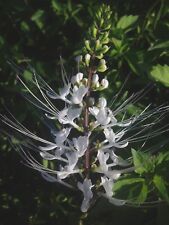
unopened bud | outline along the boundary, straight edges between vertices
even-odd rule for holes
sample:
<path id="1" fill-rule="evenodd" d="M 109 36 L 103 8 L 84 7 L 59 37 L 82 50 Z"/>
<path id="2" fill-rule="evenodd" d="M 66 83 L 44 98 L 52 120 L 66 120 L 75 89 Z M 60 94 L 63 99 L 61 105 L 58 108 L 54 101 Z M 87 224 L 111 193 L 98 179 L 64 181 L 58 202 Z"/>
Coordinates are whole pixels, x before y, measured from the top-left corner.
<path id="1" fill-rule="evenodd" d="M 83 73 L 80 73 L 80 72 L 76 74 L 77 83 L 79 83 L 83 78 Z"/>
<path id="2" fill-rule="evenodd" d="M 102 48 L 102 53 L 104 54 L 108 51 L 110 47 L 109 47 L 106 45 L 105 44 Z"/>
<path id="3" fill-rule="evenodd" d="M 105 108 L 107 106 L 107 102 L 105 98 L 104 97 L 100 97 L 102 98 L 99 98 L 99 104 L 100 108 Z"/>
<path id="4" fill-rule="evenodd" d="M 91 50 L 90 45 L 90 44 L 89 40 L 86 40 L 85 43 L 85 45 L 88 51 L 89 50 L 90 51 Z"/>
<path id="5" fill-rule="evenodd" d="M 92 78 L 92 83 L 95 84 L 99 81 L 99 77 L 98 74 L 94 74 Z"/>
<path id="6" fill-rule="evenodd" d="M 103 59 L 101 59 L 98 66 L 97 70 L 100 72 L 105 72 L 107 70 L 106 61 Z"/>
<path id="7" fill-rule="evenodd" d="M 87 66 L 89 66 L 91 55 L 90 54 L 86 54 L 85 57 L 85 62 Z"/>
<path id="8" fill-rule="evenodd" d="M 100 48 L 101 46 L 99 38 L 98 40 L 96 40 L 95 50 L 101 49 Z"/>
<path id="9" fill-rule="evenodd" d="M 102 79 L 101 84 L 102 85 L 104 89 L 108 87 L 109 83 L 107 79 Z"/>

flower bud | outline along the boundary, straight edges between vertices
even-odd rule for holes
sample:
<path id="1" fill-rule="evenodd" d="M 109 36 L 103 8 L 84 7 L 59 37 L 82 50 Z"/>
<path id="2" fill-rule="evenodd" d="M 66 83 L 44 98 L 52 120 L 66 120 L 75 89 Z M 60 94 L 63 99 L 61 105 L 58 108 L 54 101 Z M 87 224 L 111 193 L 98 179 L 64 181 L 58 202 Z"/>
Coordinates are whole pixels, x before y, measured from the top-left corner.
<path id="1" fill-rule="evenodd" d="M 102 98 L 99 98 L 99 104 L 100 108 L 105 108 L 107 106 L 107 102 L 105 98 L 104 97 L 100 97 Z"/>
<path id="2" fill-rule="evenodd" d="M 95 45 L 96 43 L 95 47 L 95 50 L 98 50 L 101 46 L 99 38 L 98 41 L 97 39 Z"/>
<path id="3" fill-rule="evenodd" d="M 97 70 L 100 72 L 105 72 L 107 70 L 106 61 L 103 59 L 101 59 L 98 66 Z"/>
<path id="4" fill-rule="evenodd" d="M 99 81 L 99 77 L 98 74 L 94 74 L 92 78 L 92 83 L 95 84 Z"/>
<path id="5" fill-rule="evenodd" d="M 109 83 L 107 79 L 102 79 L 101 84 L 104 89 L 108 87 Z"/>
<path id="6" fill-rule="evenodd" d="M 86 49 L 90 51 L 91 49 L 89 40 L 87 40 L 86 39 L 85 44 Z"/>
<path id="7" fill-rule="evenodd" d="M 106 45 L 105 44 L 102 48 L 102 53 L 104 54 L 108 51 L 110 47 L 109 47 Z"/>
<path id="8" fill-rule="evenodd" d="M 94 38 L 96 38 L 97 32 L 97 28 L 94 26 L 92 29 L 92 34 Z"/>
<path id="9" fill-rule="evenodd" d="M 79 83 L 83 78 L 83 73 L 80 73 L 80 72 L 76 74 L 77 83 Z"/>
<path id="10" fill-rule="evenodd" d="M 90 54 L 86 54 L 85 57 L 85 62 L 87 66 L 89 66 L 91 55 Z"/>

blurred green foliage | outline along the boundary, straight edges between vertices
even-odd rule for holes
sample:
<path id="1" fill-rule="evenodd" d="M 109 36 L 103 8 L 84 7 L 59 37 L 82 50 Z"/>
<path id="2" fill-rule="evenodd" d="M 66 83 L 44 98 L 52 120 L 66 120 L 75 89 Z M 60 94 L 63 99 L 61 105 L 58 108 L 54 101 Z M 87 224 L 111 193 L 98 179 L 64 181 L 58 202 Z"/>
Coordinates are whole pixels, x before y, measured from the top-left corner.
<path id="1" fill-rule="evenodd" d="M 76 70 L 75 56 L 80 53 L 84 45 L 84 39 L 90 35 L 90 27 L 95 17 L 95 12 L 101 2 L 94 0 L 87 1 L 83 0 L 35 0 L 7 0 L 0 2 L 0 94 L 1 113 L 3 109 L 3 104 L 7 106 L 16 116 L 20 121 L 33 130 L 39 127 L 42 135 L 46 135 L 46 129 L 37 121 L 40 115 L 30 104 L 26 104 L 19 93 L 20 89 L 16 84 L 16 75 L 7 62 L 11 60 L 22 66 L 32 65 L 37 71 L 53 88 L 58 89 L 60 78 L 60 65 L 59 60 L 61 55 L 67 71 L 72 75 Z M 125 79 L 129 75 L 129 80 L 124 88 L 127 94 L 142 89 L 149 83 L 153 83 L 155 87 L 141 100 L 140 105 L 130 107 L 129 113 L 136 113 L 141 107 L 151 103 L 155 106 L 168 102 L 169 92 L 169 63 L 168 59 L 169 51 L 169 2 L 165 0 L 127 0 L 101 1 L 109 5 L 112 11 L 109 37 L 108 50 L 106 59 L 109 70 L 105 72 L 112 86 L 112 90 L 107 92 L 107 96 L 111 97 L 110 93 L 115 92 L 123 85 Z M 0 163 L 1 167 L 0 186 L 1 190 L 0 199 L 0 225 L 17 224 L 26 224 L 33 225 L 37 224 L 70 225 L 82 224 L 99 225 L 109 224 L 120 225 L 167 225 L 169 208 L 163 204 L 153 208 L 134 209 L 125 207 L 117 208 L 101 199 L 92 209 L 87 218 L 83 218 L 79 209 L 80 200 L 78 193 L 56 185 L 45 182 L 37 173 L 27 168 L 20 162 L 20 158 L 11 148 L 6 139 L 1 137 L 1 152 Z M 153 171 L 146 171 L 146 177 L 152 177 L 150 185 L 159 196 L 168 200 L 168 184 L 166 184 L 168 164 L 168 156 L 159 156 L 154 160 Z M 134 181 L 132 177 L 127 177 L 120 181 L 115 188 L 116 192 L 119 187 L 131 186 L 131 192 L 136 193 L 137 197 L 134 202 L 138 203 L 143 202 L 148 194 L 148 188 L 145 179 L 145 173 L 146 166 L 140 167 L 134 172 L 141 176 Z M 140 155 L 133 152 L 135 165 L 139 163 Z M 139 198 L 132 182 L 138 183 Z M 24 73 L 25 77 L 29 79 L 30 73 Z M 132 194 L 124 192 L 128 197 Z M 154 175 L 155 170 L 160 171 Z M 135 218 L 139 218 L 136 222 Z"/>

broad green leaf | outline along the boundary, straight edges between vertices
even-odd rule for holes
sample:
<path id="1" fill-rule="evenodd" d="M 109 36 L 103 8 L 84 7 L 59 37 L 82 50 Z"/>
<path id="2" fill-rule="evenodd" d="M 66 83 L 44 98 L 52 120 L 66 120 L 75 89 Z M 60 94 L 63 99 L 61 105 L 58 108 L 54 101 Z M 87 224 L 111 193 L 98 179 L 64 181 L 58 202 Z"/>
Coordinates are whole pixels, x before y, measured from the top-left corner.
<path id="1" fill-rule="evenodd" d="M 118 198 L 125 199 L 126 199 L 130 202 L 136 203 L 139 204 L 143 203 L 146 200 L 148 192 L 148 188 L 145 182 L 144 178 L 125 178 L 120 180 L 119 180 L 114 184 L 113 188 L 114 196 Z"/>
<path id="2" fill-rule="evenodd" d="M 154 66 L 151 71 L 150 73 L 152 78 L 156 81 L 161 83 L 162 84 L 167 87 L 169 87 L 169 66 L 167 65 L 161 66 L 163 65 L 157 64 L 159 65 Z"/>
<path id="3" fill-rule="evenodd" d="M 119 28 L 125 30 L 129 28 L 133 25 L 135 24 L 138 19 L 138 16 L 128 15 L 123 15 L 125 16 L 121 17 L 117 24 L 117 28 Z"/>
<path id="4" fill-rule="evenodd" d="M 169 204 L 169 195 L 164 179 L 160 176 L 156 174 L 153 179 L 153 182 L 159 193 L 161 197 L 165 198 L 163 199 L 166 200 Z"/>

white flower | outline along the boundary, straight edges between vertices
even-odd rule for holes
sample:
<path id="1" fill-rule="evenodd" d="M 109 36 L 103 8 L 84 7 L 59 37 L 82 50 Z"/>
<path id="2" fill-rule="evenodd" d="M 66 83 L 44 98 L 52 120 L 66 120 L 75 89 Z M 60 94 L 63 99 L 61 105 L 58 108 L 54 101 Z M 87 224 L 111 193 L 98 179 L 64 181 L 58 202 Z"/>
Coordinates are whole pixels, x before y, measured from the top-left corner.
<path id="1" fill-rule="evenodd" d="M 108 178 L 104 176 L 105 177 L 101 177 L 101 184 L 104 188 L 106 193 L 106 195 L 108 198 L 112 197 L 113 193 L 113 190 L 112 192 L 114 181 L 112 179 L 108 179 Z"/>
<path id="2" fill-rule="evenodd" d="M 83 183 L 78 182 L 77 187 L 78 185 L 78 187 L 83 193 L 84 197 L 81 207 L 81 211 L 83 212 L 87 212 L 88 208 L 89 208 L 91 199 L 93 198 L 93 194 L 91 190 L 93 186 L 91 180 L 86 178 L 85 179 L 83 182 Z"/>
<path id="3" fill-rule="evenodd" d="M 104 188 L 105 190 L 105 194 L 102 195 L 105 196 L 107 199 L 108 197 L 109 202 L 115 205 L 120 206 L 125 204 L 126 202 L 125 200 L 117 199 L 112 197 L 113 195 L 113 191 L 112 191 L 114 183 L 115 182 L 111 179 L 106 178 L 108 177 L 101 177 L 101 184 Z"/>
<path id="4" fill-rule="evenodd" d="M 87 149 L 89 142 L 89 137 L 87 136 L 80 136 L 77 138 L 73 138 L 73 142 L 74 146 L 76 149 L 79 157 L 82 157 Z"/>
<path id="5" fill-rule="evenodd" d="M 49 90 L 51 91 L 46 91 L 46 94 L 52 99 L 60 99 L 70 104 L 70 102 L 66 97 L 70 94 L 70 90 L 71 84 L 65 84 L 65 85 L 64 87 L 59 89 L 59 94 L 55 93 L 56 92 Z"/>
<path id="6" fill-rule="evenodd" d="M 68 160 L 68 164 L 65 166 L 64 167 L 60 166 L 60 171 L 57 171 L 57 174 L 60 179 L 64 179 L 68 177 L 70 174 L 79 173 L 80 170 L 79 169 L 75 169 L 76 165 L 78 161 L 78 156 L 76 152 L 69 152 L 65 154 L 67 155 L 66 156 Z"/>
<path id="7" fill-rule="evenodd" d="M 60 131 L 51 133 L 55 136 L 56 136 L 55 140 L 56 144 L 58 147 L 62 147 L 64 142 L 66 141 L 68 136 L 69 136 L 71 129 L 72 128 L 64 128 Z"/>
<path id="8" fill-rule="evenodd" d="M 128 144 L 128 142 L 126 141 L 121 141 L 119 140 L 123 137 L 124 133 L 123 131 L 120 132 L 115 134 L 113 130 L 110 128 L 106 128 L 105 127 L 104 132 L 106 139 L 104 142 L 104 143 L 109 142 L 109 144 L 102 147 L 102 149 L 111 148 L 109 147 L 123 148 L 127 146 Z"/>
<path id="9" fill-rule="evenodd" d="M 58 115 L 58 121 L 62 124 L 70 124 L 74 127 L 78 129 L 79 129 L 79 126 L 78 125 L 74 123 L 74 120 L 80 116 L 82 109 L 80 108 L 68 107 L 70 108 L 66 108 L 59 112 Z"/>
<path id="10" fill-rule="evenodd" d="M 107 160 L 109 159 L 109 153 L 104 153 L 103 151 L 99 150 L 97 156 L 97 157 L 99 161 L 100 167 L 99 165 L 99 170 L 104 173 L 106 173 L 108 170 Z"/>
<path id="11" fill-rule="evenodd" d="M 93 106 L 95 107 L 90 107 L 89 110 L 92 115 L 95 116 L 96 120 L 95 127 L 99 125 L 103 125 L 104 126 L 110 123 L 111 119 L 111 117 L 109 115 L 107 108 L 100 108 Z"/>
<path id="12" fill-rule="evenodd" d="M 73 91 L 71 101 L 73 104 L 81 104 L 84 96 L 85 96 L 88 91 L 88 88 L 83 85 L 81 85 L 81 86 Z"/>
<path id="13" fill-rule="evenodd" d="M 83 78 L 83 73 L 79 73 L 81 72 L 78 73 L 74 76 L 71 78 L 71 82 L 72 84 L 79 83 Z"/>

